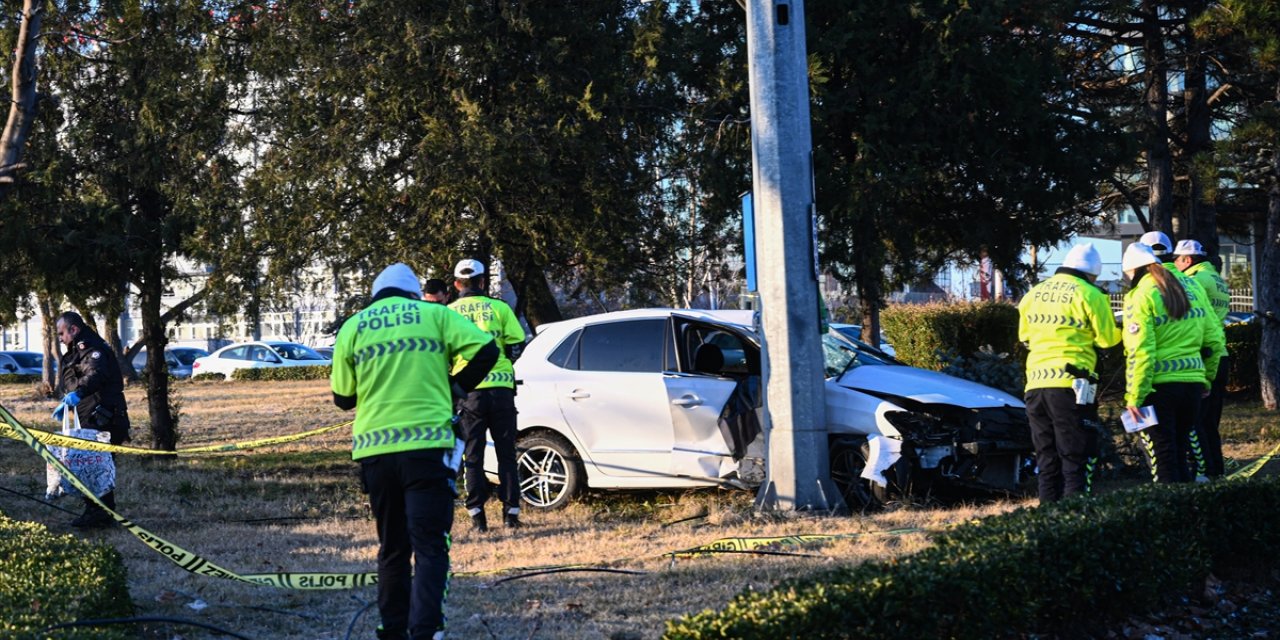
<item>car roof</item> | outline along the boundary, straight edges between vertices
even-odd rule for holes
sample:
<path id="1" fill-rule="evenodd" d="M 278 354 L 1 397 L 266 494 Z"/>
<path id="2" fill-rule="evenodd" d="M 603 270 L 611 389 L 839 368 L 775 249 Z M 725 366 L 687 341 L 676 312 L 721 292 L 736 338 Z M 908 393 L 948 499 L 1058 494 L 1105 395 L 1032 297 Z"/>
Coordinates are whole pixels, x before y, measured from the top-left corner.
<path id="1" fill-rule="evenodd" d="M 10 350 L 0 351 L 0 354 L 4 354 L 6 355 L 11 354 L 34 355 L 43 355 L 43 352 L 32 351 Z"/>
<path id="2" fill-rule="evenodd" d="M 753 310 L 723 309 L 718 310 L 659 308 L 645 308 L 596 314 L 541 325 L 537 328 L 539 335 L 546 333 L 567 333 L 585 325 L 626 320 L 675 317 L 734 325 L 751 331 L 753 324 Z"/>

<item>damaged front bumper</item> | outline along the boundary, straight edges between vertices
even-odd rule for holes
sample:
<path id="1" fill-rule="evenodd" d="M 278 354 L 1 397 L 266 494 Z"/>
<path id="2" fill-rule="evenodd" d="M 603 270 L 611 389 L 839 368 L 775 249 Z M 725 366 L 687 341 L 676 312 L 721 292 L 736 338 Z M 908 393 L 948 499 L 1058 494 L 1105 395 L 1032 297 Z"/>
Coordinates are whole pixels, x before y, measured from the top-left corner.
<path id="1" fill-rule="evenodd" d="M 1012 407 L 969 409 L 949 407 L 929 407 L 915 410 L 889 410 L 879 415 L 893 427 L 882 431 L 888 435 L 873 434 L 868 436 L 870 451 L 862 477 L 883 486 L 891 484 L 901 487 L 919 486 L 935 479 L 983 490 L 1012 493 L 1023 493 L 1034 473 L 1034 458 L 1028 423 L 1023 409 Z"/>

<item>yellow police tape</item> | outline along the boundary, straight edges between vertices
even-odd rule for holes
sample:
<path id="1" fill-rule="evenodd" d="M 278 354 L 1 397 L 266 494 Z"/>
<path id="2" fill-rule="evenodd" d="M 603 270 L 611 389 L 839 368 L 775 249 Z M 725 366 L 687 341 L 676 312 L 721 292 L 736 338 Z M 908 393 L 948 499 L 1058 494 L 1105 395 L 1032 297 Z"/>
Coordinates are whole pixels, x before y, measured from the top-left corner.
<path id="1" fill-rule="evenodd" d="M 70 437 L 62 434 L 37 430 L 28 432 L 44 445 L 73 448 L 83 450 L 127 455 L 172 456 L 208 455 L 215 453 L 254 449 L 301 440 L 349 426 L 353 423 L 350 421 L 294 434 L 236 443 L 200 446 L 169 451 L 129 447 Z M 22 440 L 12 426 L 0 423 L 0 437 Z"/>
<path id="2" fill-rule="evenodd" d="M 926 532 L 923 528 L 911 527 L 880 531 L 833 534 L 807 534 L 772 537 L 734 537 L 722 538 L 701 546 L 663 554 L 675 558 L 688 558 L 728 551 L 733 552 L 752 551 L 783 546 L 799 545 L 813 542 L 863 537 L 877 535 L 892 536 Z"/>
<path id="3" fill-rule="evenodd" d="M 135 524 L 109 508 L 96 496 L 28 430 L 19 423 L 7 410 L 0 406 L 0 418 L 7 422 L 19 439 L 29 446 L 87 498 L 98 505 L 131 534 L 181 568 L 193 574 L 242 582 L 258 585 L 300 590 L 345 589 L 377 584 L 377 573 L 334 573 L 326 572 L 304 573 L 268 573 L 240 574 L 220 566 L 198 555 L 186 550 Z"/>
<path id="4" fill-rule="evenodd" d="M 1280 445 L 1276 445 L 1270 452 L 1244 467 L 1234 472 L 1228 476 L 1229 480 L 1238 478 L 1245 479 L 1251 478 L 1254 475 L 1280 452 Z"/>

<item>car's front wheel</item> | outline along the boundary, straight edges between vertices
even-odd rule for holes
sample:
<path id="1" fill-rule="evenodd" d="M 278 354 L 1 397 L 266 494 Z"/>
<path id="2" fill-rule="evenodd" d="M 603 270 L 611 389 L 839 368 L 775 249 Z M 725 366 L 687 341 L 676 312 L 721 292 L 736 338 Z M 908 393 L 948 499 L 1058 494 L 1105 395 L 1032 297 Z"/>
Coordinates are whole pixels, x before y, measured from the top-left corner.
<path id="1" fill-rule="evenodd" d="M 870 453 L 868 442 L 856 440 L 837 440 L 831 444 L 830 459 L 830 472 L 832 481 L 840 492 L 850 510 L 855 513 L 874 511 L 883 507 L 888 497 L 888 489 L 861 477 Z"/>
<path id="2" fill-rule="evenodd" d="M 578 457 L 572 446 L 557 434 L 537 433 L 519 439 L 517 446 L 517 467 L 522 499 L 532 507 L 540 509 L 558 509 L 566 506 L 580 490 L 585 479 L 585 474 Z"/>

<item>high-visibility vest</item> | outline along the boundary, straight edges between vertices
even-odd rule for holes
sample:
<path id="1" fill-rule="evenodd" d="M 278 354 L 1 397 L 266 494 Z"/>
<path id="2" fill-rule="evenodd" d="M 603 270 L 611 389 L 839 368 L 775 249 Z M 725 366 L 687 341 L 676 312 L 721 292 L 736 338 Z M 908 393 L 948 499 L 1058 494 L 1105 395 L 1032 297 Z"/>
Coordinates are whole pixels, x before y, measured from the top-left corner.
<path id="1" fill-rule="evenodd" d="M 1095 374 L 1097 358 L 1095 347 L 1106 348 L 1119 344 L 1121 338 L 1112 313 L 1107 295 L 1086 280 L 1070 274 L 1059 273 L 1032 288 L 1019 303 L 1019 340 L 1026 343 L 1030 349 L 1026 363 L 1026 389 L 1071 387 L 1074 375 L 1066 371 L 1067 364 Z"/>

